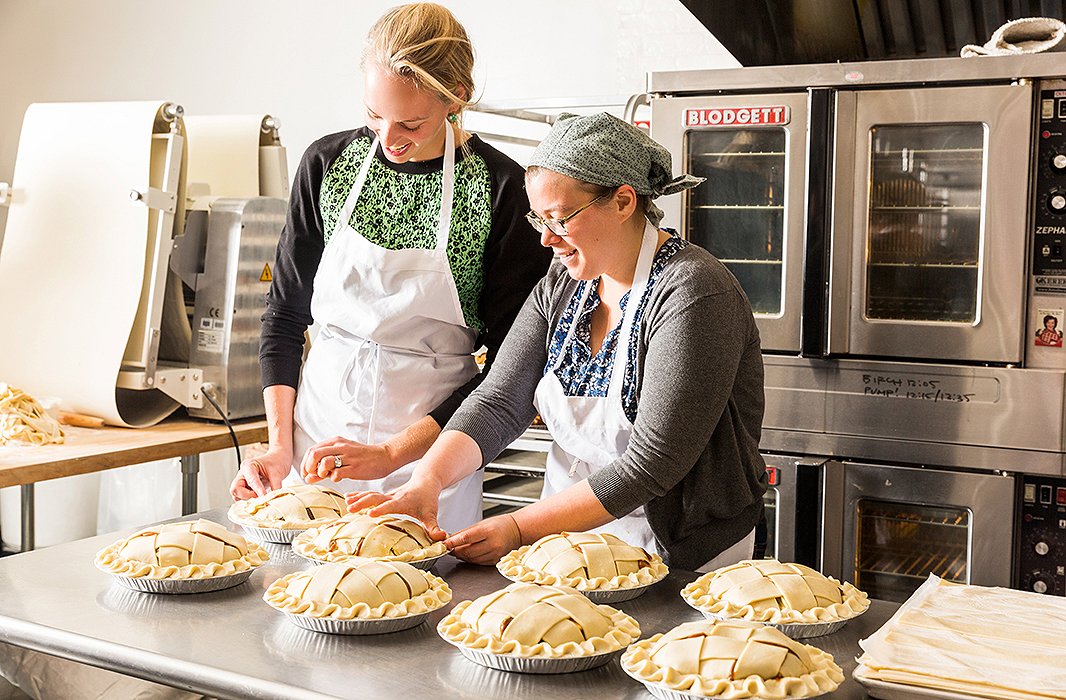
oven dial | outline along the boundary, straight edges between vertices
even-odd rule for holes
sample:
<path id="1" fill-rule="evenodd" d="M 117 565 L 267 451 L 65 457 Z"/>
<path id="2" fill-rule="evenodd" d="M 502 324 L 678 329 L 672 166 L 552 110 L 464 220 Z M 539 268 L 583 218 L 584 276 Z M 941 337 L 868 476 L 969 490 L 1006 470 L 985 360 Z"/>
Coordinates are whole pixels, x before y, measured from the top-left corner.
<path id="1" fill-rule="evenodd" d="M 1033 591 L 1042 594 L 1047 592 L 1049 587 L 1047 583 L 1040 579 L 1034 581 L 1032 587 Z"/>
<path id="2" fill-rule="evenodd" d="M 1059 191 L 1052 191 L 1047 198 L 1048 206 L 1052 213 L 1057 214 L 1061 214 L 1066 211 L 1066 193 Z"/>
<path id="3" fill-rule="evenodd" d="M 1034 549 L 1037 554 L 1041 556 L 1047 555 L 1050 550 L 1049 546 L 1045 541 L 1040 541 L 1035 544 Z"/>
<path id="4" fill-rule="evenodd" d="M 1055 154 L 1050 160 L 1050 166 L 1053 172 L 1060 173 L 1066 172 L 1066 154 Z"/>

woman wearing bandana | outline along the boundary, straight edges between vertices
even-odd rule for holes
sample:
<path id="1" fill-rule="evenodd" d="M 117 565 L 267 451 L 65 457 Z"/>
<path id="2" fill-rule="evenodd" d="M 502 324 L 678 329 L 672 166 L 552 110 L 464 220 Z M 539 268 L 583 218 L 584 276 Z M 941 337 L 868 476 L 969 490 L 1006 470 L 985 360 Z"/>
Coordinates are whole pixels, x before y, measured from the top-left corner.
<path id="1" fill-rule="evenodd" d="M 503 344 L 492 374 L 460 407 L 406 485 L 389 493 L 349 494 L 350 510 L 373 506 L 371 513 L 407 512 L 423 520 L 438 540 L 447 536 L 436 524 L 446 508 L 437 500 L 443 488 L 480 469 L 520 434 L 538 410 L 553 438 L 541 500 L 511 514 L 490 518 L 446 537 L 453 554 L 475 563 L 490 564 L 512 549 L 560 531 L 612 532 L 631 544 L 659 553 L 671 566 L 703 572 L 750 558 L 766 485 L 765 467 L 758 450 L 763 408 L 763 370 L 758 332 L 748 300 L 734 276 L 712 255 L 658 227 L 663 214 L 651 200 L 699 185 L 700 178 L 671 176 L 670 154 L 638 129 L 607 114 L 561 117 L 533 156 L 525 180 L 532 209 L 528 217 L 558 261 L 531 294 Z"/>

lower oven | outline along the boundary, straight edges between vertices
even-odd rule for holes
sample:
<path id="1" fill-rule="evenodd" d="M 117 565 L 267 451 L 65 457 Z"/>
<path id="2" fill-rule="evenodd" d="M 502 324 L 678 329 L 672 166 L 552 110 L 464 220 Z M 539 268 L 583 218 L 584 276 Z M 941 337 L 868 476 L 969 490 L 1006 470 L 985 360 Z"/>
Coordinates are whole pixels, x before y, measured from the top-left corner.
<path id="1" fill-rule="evenodd" d="M 1015 477 L 996 473 L 977 473 L 835 461 L 825 463 L 823 571 L 850 581 L 873 598 L 901 602 L 907 599 L 931 573 L 951 582 L 1006 587 L 1012 584 L 1012 549 L 1014 534 Z"/>

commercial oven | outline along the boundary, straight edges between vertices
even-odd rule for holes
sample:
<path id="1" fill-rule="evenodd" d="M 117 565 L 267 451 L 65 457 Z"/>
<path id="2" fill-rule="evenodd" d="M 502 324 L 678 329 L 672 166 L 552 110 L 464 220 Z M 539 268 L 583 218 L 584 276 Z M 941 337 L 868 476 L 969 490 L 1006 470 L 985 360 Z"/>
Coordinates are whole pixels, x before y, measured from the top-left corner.
<path id="1" fill-rule="evenodd" d="M 816 491 L 820 512 L 817 522 L 797 522 L 794 540 L 804 542 L 817 527 L 817 564 L 827 573 L 860 579 L 882 597 L 904 597 L 930 572 L 955 580 L 1056 590 L 1064 559 L 1027 561 L 1034 536 L 1053 552 L 1059 517 L 1031 511 L 1059 505 L 1025 501 L 1025 479 L 1066 477 L 1066 354 L 1061 335 L 1066 315 L 1066 70 L 1057 55 L 979 59 L 936 59 L 651 73 L 649 79 L 653 137 L 670 149 L 678 169 L 707 179 L 699 188 L 662 201 L 667 223 L 723 261 L 748 293 L 763 340 L 767 403 L 761 447 L 767 454 L 792 455 L 796 464 L 824 462 Z M 936 544 L 965 543 L 963 554 L 933 556 Z M 874 560 L 890 551 L 907 574 L 891 574 L 892 566 Z M 1055 528 L 1054 536 L 1026 534 L 1035 522 Z M 985 499 L 984 484 L 996 484 L 994 504 Z"/>
<path id="2" fill-rule="evenodd" d="M 840 552 L 839 573 L 874 598 L 902 601 L 933 572 L 950 582 L 1009 587 L 1012 577 L 1011 550 L 1015 487 L 1014 477 L 998 473 L 976 473 L 849 462 L 830 461 L 825 465 L 826 507 L 837 520 L 837 526 L 826 530 L 825 551 L 830 557 Z"/>

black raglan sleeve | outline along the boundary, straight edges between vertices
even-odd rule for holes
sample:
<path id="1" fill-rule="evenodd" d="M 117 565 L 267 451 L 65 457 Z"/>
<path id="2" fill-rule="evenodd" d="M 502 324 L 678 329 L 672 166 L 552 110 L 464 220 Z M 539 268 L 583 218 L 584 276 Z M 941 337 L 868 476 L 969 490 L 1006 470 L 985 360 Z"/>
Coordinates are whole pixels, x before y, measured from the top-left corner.
<path id="1" fill-rule="evenodd" d="M 321 184 L 330 165 L 359 132 L 350 131 L 327 136 L 313 143 L 304 154 L 294 179 L 286 221 L 277 245 L 271 285 L 266 297 L 267 308 L 262 318 L 259 359 L 263 387 L 281 384 L 297 388 L 301 368 L 305 331 L 312 322 L 310 307 L 314 280 L 324 248 L 324 234 L 319 202 Z"/>
<path id="2" fill-rule="evenodd" d="M 529 205 L 524 186 L 524 171 L 519 165 L 498 150 L 481 142 L 477 150 L 486 161 L 492 180 L 492 220 L 484 258 L 484 282 L 479 302 L 479 315 L 486 327 L 478 341 L 487 348 L 487 358 L 484 370 L 454 392 L 430 414 L 440 426 L 444 427 L 455 411 L 483 380 L 523 304 L 538 281 L 545 275 L 552 258 L 551 251 L 540 244 L 540 238 L 525 218 Z"/>

